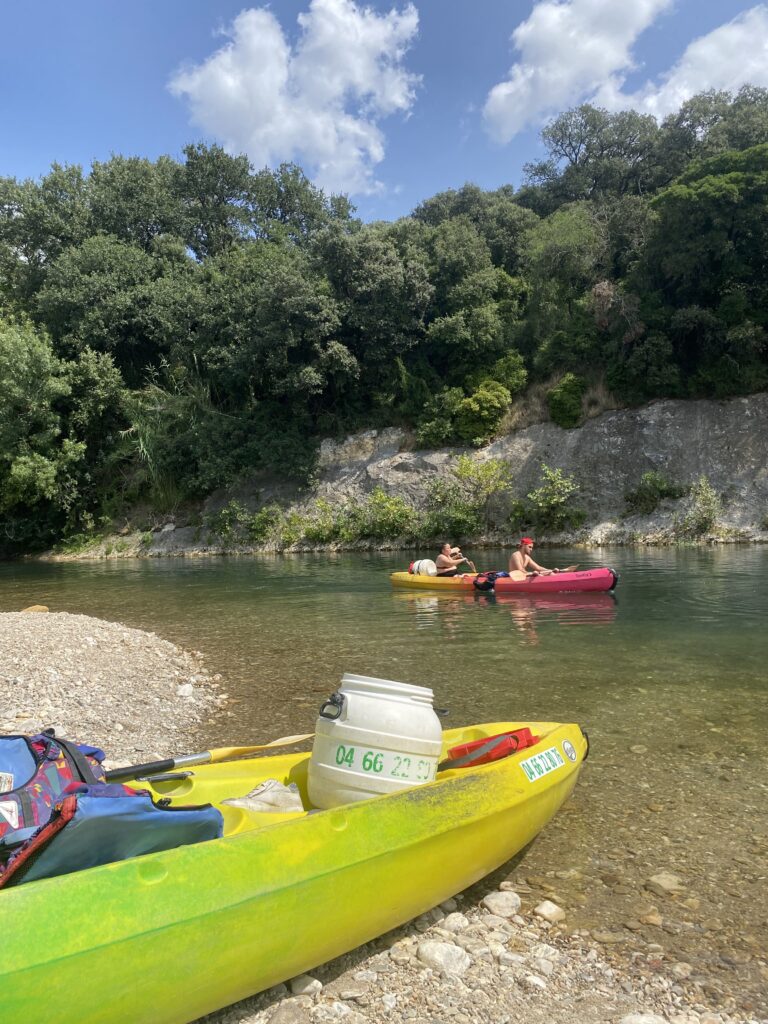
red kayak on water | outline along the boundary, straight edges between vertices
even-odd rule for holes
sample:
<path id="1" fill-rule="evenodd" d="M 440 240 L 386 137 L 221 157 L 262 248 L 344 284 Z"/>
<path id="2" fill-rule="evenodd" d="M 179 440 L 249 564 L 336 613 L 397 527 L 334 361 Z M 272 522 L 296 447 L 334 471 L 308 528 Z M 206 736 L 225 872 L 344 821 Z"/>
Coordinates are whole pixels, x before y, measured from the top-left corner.
<path id="1" fill-rule="evenodd" d="M 511 577 L 499 577 L 494 580 L 493 589 L 496 594 L 521 593 L 547 593 L 572 591 L 581 592 L 612 591 L 618 583 L 618 574 L 611 568 L 603 567 L 594 569 L 568 572 L 534 574 L 522 579 Z"/>

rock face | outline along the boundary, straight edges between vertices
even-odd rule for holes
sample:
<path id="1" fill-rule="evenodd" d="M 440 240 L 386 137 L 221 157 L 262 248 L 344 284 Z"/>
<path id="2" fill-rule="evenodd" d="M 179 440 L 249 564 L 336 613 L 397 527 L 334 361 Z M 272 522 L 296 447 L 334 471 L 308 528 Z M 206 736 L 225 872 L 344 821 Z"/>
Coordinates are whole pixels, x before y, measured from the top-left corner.
<path id="1" fill-rule="evenodd" d="M 579 483 L 578 505 L 588 513 L 584 540 L 623 540 L 629 533 L 663 531 L 685 503 L 666 501 L 654 515 L 619 521 L 626 507 L 624 493 L 635 488 L 644 472 L 657 471 L 672 483 L 690 485 L 704 474 L 723 501 L 722 523 L 749 536 L 768 538 L 763 522 L 768 511 L 768 393 L 723 401 L 659 401 L 637 409 L 607 412 L 570 431 L 549 423 L 536 424 L 499 439 L 473 455 L 477 460 L 504 459 L 511 465 L 515 496 L 522 497 L 541 483 L 541 462 L 564 471 Z M 359 497 L 378 486 L 420 504 L 427 480 L 447 469 L 464 449 L 430 451 L 403 451 L 405 433 L 391 429 L 358 434 L 340 443 L 322 442 L 317 495 L 336 501 L 341 497 Z"/>
<path id="2" fill-rule="evenodd" d="M 204 502 L 203 516 L 217 512 L 234 499 L 252 512 L 269 502 L 310 512 L 319 497 L 335 505 L 346 500 L 360 500 L 377 488 L 422 506 L 431 480 L 448 474 L 462 453 L 480 462 L 501 458 L 510 465 L 511 491 L 496 507 L 496 529 L 472 542 L 508 542 L 507 520 L 512 500 L 520 500 L 542 483 L 542 463 L 571 477 L 580 488 L 572 503 L 587 514 L 580 530 L 543 537 L 540 530 L 537 539 L 590 544 L 669 541 L 674 535 L 675 520 L 690 508 L 691 498 L 665 499 L 651 515 L 625 517 L 627 492 L 635 489 L 646 471 L 659 472 L 670 484 L 689 486 L 705 475 L 723 505 L 713 538 L 768 541 L 768 393 L 721 401 L 658 401 L 640 408 L 607 412 L 567 431 L 550 422 L 535 424 L 499 439 L 482 449 L 453 448 L 413 451 L 412 438 L 401 429 L 366 430 L 338 442 L 326 440 L 321 444 L 314 488 L 302 491 L 291 481 L 275 476 L 244 480 L 235 488 L 215 492 Z M 249 551 L 254 547 L 227 544 L 199 526 L 168 523 L 155 529 L 147 545 L 138 531 L 129 538 L 111 538 L 81 555 L 175 555 L 216 553 L 227 550 Z M 397 548 L 395 541 L 372 546 Z"/>

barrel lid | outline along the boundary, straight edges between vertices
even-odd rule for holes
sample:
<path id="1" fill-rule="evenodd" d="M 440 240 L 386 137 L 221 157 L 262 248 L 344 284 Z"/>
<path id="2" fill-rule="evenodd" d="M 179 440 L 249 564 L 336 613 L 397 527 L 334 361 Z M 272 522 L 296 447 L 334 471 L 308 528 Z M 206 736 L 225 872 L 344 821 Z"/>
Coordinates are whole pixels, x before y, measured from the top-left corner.
<path id="1" fill-rule="evenodd" d="M 362 690 L 369 693 L 380 693 L 432 703 L 434 695 L 431 688 L 390 680 L 351 673 L 344 673 L 341 684 L 340 690 Z"/>

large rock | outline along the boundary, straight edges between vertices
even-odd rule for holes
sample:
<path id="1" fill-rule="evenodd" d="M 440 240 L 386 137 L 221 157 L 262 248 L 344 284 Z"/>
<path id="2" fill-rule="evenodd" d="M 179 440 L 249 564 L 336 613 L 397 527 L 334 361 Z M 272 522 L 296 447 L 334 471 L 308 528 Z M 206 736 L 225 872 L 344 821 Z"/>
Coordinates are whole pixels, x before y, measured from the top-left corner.
<path id="1" fill-rule="evenodd" d="M 450 943 L 431 940 L 426 940 L 419 943 L 417 950 L 417 956 L 419 960 L 431 968 L 450 975 L 461 976 L 468 970 L 472 962 L 470 956 L 464 949 Z"/>
<path id="2" fill-rule="evenodd" d="M 495 891 L 488 894 L 481 901 L 484 906 L 493 914 L 503 918 L 510 918 L 517 914 L 521 907 L 521 900 L 519 895 L 510 889 L 505 891 Z"/>
<path id="3" fill-rule="evenodd" d="M 657 401 L 640 408 L 609 411 L 572 430 L 564 430 L 550 422 L 534 424 L 502 438 L 471 455 L 480 462 L 497 457 L 510 462 L 514 493 L 520 497 L 540 485 L 542 461 L 573 476 L 580 487 L 578 503 L 586 512 L 591 539 L 610 539 L 611 532 L 665 530 L 685 502 L 665 502 L 653 516 L 633 517 L 617 528 L 616 523 L 626 509 L 624 493 L 636 487 L 643 473 L 653 470 L 661 473 L 671 482 L 688 485 L 705 475 L 724 501 L 724 523 L 760 534 L 768 498 L 768 393 L 721 401 Z M 339 443 L 325 441 L 321 447 L 317 494 L 334 502 L 345 497 L 360 497 L 377 487 L 421 504 L 429 480 L 446 472 L 465 449 L 404 451 L 408 439 L 402 431 L 390 429 L 353 435 Z"/>

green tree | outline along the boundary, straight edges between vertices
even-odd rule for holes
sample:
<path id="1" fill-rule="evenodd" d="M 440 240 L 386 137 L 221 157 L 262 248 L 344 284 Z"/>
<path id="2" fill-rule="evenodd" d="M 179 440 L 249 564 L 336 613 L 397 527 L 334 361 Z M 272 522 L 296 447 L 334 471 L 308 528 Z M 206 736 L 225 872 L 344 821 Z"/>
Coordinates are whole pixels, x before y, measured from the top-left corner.
<path id="1" fill-rule="evenodd" d="M 37 297 L 36 310 L 38 317 L 50 332 L 60 352 L 69 355 L 90 348 L 96 351 L 108 351 L 129 380 L 135 384 L 141 381 L 145 367 L 158 361 L 152 292 L 156 269 L 151 256 L 140 248 L 110 236 L 94 236 L 65 251 L 47 274 L 46 280 Z"/>
<path id="2" fill-rule="evenodd" d="M 18 183 L 10 179 L 3 179 L 0 227 L 0 249 L 2 253 L 3 275 L 10 294 L 27 304 L 43 282 L 49 269 L 66 249 L 80 245 L 92 232 L 92 222 L 87 182 L 79 165 L 60 165 L 54 162 L 50 172 L 37 183 L 30 180 Z"/>
<path id="3" fill-rule="evenodd" d="M 230 156 L 219 146 L 200 143 L 184 147 L 185 162 L 177 170 L 175 188 L 184 211 L 185 239 L 200 260 L 220 254 L 245 237 L 251 216 L 251 169 L 247 156 Z"/>
<path id="4" fill-rule="evenodd" d="M 153 163 L 145 158 L 116 156 L 105 162 L 94 161 L 88 183 L 88 190 L 93 223 L 96 230 L 148 250 L 156 238 L 161 235 L 184 236 L 184 209 L 176 190 L 179 164 L 165 155 Z"/>
<path id="5" fill-rule="evenodd" d="M 436 227 L 450 220 L 463 217 L 470 222 L 487 245 L 493 264 L 514 276 L 520 272 L 526 245 L 526 234 L 538 219 L 533 212 L 520 206 L 516 201 L 511 186 L 505 186 L 495 191 L 485 191 L 472 184 L 465 184 L 462 188 L 439 193 L 418 205 L 413 212 L 413 217 L 424 224 Z"/>
<path id="6" fill-rule="evenodd" d="M 543 376 L 562 369 L 578 371 L 595 362 L 598 353 L 599 339 L 589 305 L 589 291 L 603 275 L 607 254 L 605 229 L 587 203 L 577 203 L 562 208 L 534 228 L 529 236 L 528 275 L 530 291 L 526 322 L 518 343 L 530 351 L 539 374 Z"/>
<path id="7" fill-rule="evenodd" d="M 87 352 L 71 364 L 58 360 L 47 337 L 25 322 L 0 322 L 0 375 L 5 387 L 0 412 L 0 546 L 14 550 L 46 544 L 65 531 L 89 526 L 106 487 L 105 466 L 115 461 L 116 432 L 121 424 L 122 381 L 108 358 Z"/>
<path id="8" fill-rule="evenodd" d="M 305 244 L 330 225 L 350 226 L 354 209 L 345 196 L 327 197 L 321 189 L 311 183 L 301 168 L 294 164 L 284 163 L 275 169 L 265 168 L 251 176 L 249 190 L 251 210 L 249 225 L 254 237 L 276 241 Z"/>
<path id="9" fill-rule="evenodd" d="M 331 385 L 340 390 L 360 372 L 356 359 L 335 338 L 339 323 L 338 308 L 323 277 L 314 273 L 306 255 L 297 250 L 262 242 L 233 248 L 208 262 L 197 297 L 196 326 L 188 349 L 183 355 L 190 372 L 201 372 L 211 386 L 213 402 L 228 411 L 245 408 L 260 399 L 275 398 L 285 403 L 288 412 L 298 404 L 316 406 L 315 400 Z"/>
<path id="10" fill-rule="evenodd" d="M 542 211 L 551 212 L 563 205 L 582 200 L 594 200 L 627 195 L 643 195 L 654 188 L 658 176 L 656 154 L 659 131 L 655 118 L 631 110 L 612 113 L 587 103 L 559 115 L 543 129 L 541 137 L 548 152 L 547 159 L 539 163 L 526 165 L 527 183 L 539 189 L 536 204 Z"/>
<path id="11" fill-rule="evenodd" d="M 409 350 L 423 337 L 425 313 L 432 295 L 424 260 L 411 249 L 404 255 L 386 230 L 370 226 L 352 234 L 335 231 L 328 234 L 323 245 L 324 267 L 340 309 L 342 318 L 340 337 L 357 359 L 378 374 L 384 366 L 391 365 L 393 357 Z"/>
<path id="12" fill-rule="evenodd" d="M 653 201 L 659 219 L 646 249 L 644 270 L 666 299 L 679 306 L 698 304 L 711 309 L 735 283 L 744 289 L 756 306 L 764 302 L 768 285 L 764 274 L 761 254 L 768 239 L 768 143 L 742 152 L 728 152 L 695 164 L 678 181 Z"/>
<path id="13" fill-rule="evenodd" d="M 724 151 L 747 149 L 768 141 L 768 89 L 745 85 L 734 95 L 726 91 L 709 90 L 695 95 L 681 105 L 679 110 L 669 115 L 662 123 L 658 147 L 660 164 L 664 172 L 664 186 L 681 175 L 693 160 L 705 158 Z"/>

